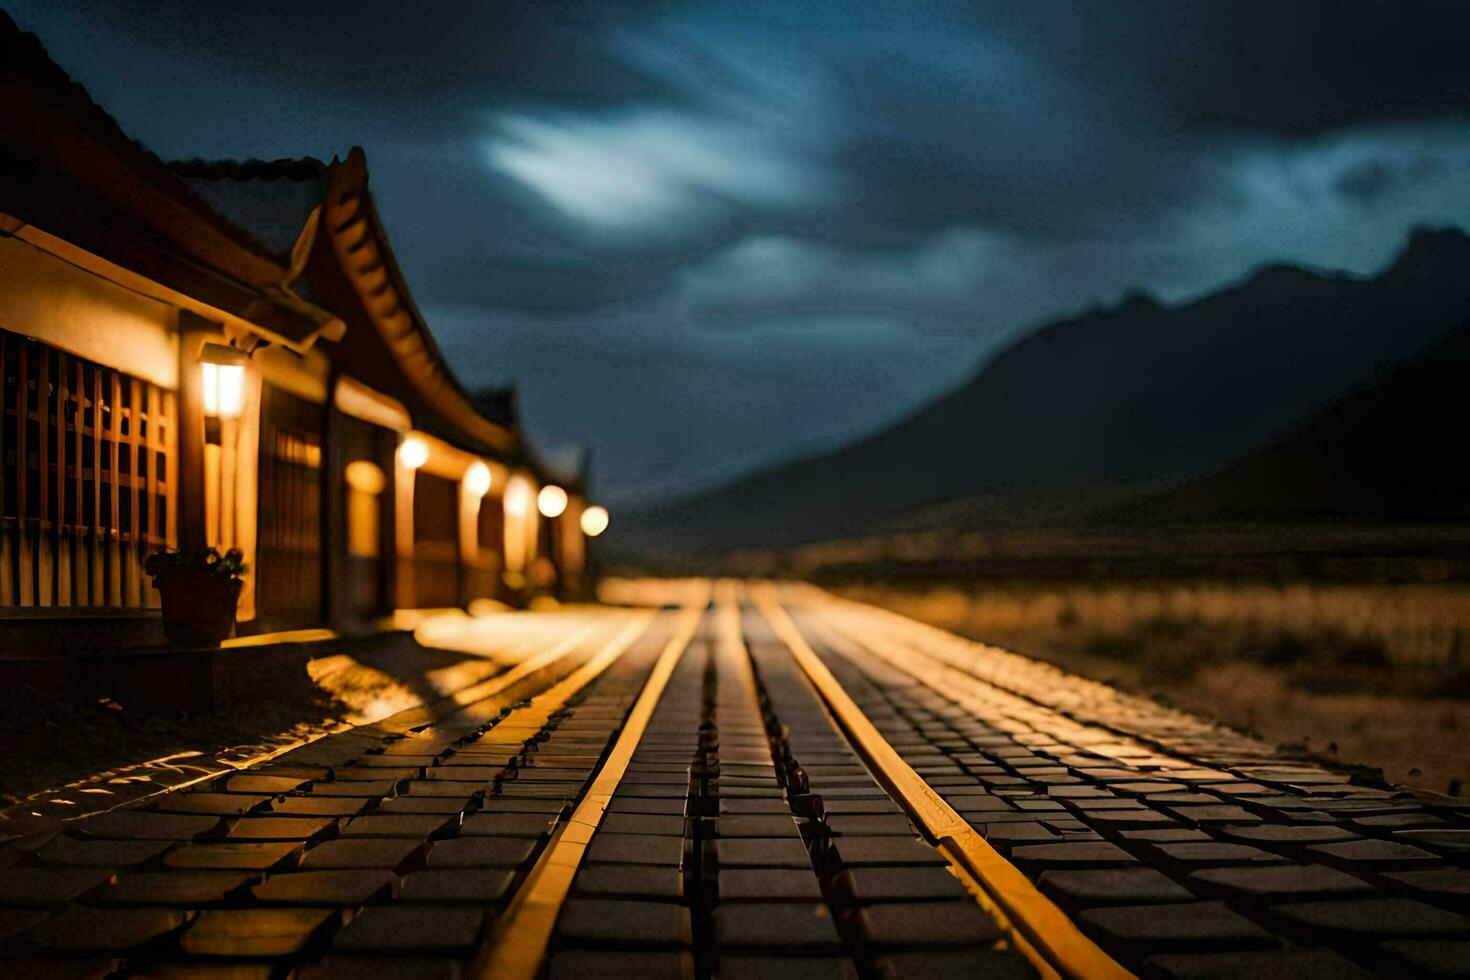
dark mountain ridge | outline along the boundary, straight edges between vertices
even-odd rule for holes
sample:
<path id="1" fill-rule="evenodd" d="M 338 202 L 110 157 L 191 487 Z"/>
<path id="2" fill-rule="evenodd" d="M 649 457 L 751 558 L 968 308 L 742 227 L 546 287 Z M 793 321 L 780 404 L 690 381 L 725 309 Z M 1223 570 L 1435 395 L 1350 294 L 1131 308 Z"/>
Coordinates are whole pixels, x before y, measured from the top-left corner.
<path id="1" fill-rule="evenodd" d="M 964 512 L 966 524 L 1068 523 L 1131 496 L 1178 485 L 1217 469 L 1281 435 L 1345 393 L 1372 384 L 1395 366 L 1423 352 L 1470 318 L 1470 239 L 1457 230 L 1418 230 L 1388 269 L 1373 278 L 1316 272 L 1286 265 L 1265 266 L 1237 284 L 1173 308 L 1141 295 L 1042 327 L 988 360 L 970 380 L 892 426 L 834 451 L 753 474 L 711 492 L 625 518 L 622 539 L 630 545 L 703 549 L 790 544 L 871 533 L 909 520 L 924 510 Z"/>

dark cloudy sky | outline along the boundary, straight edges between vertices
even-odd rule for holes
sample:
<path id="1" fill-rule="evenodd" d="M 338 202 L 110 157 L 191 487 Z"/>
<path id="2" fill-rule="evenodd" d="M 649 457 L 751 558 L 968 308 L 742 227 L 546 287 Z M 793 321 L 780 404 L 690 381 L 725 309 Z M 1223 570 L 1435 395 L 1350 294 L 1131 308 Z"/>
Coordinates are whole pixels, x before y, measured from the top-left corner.
<path id="1" fill-rule="evenodd" d="M 868 431 L 961 379 L 996 345 L 1043 320 L 1142 286 L 1169 300 L 1196 295 L 1274 259 L 1371 273 L 1387 261 L 1415 222 L 1470 224 L 1470 8 L 1460 2 L 1015 0 L 1008 3 L 839 2 L 511 4 L 88 2 L 23 0 L 8 9 L 130 131 L 165 158 L 323 156 L 365 146 L 376 198 L 420 307 L 466 385 L 518 381 L 532 434 L 546 446 L 592 445 L 600 494 L 614 504 L 644 501 Z"/>

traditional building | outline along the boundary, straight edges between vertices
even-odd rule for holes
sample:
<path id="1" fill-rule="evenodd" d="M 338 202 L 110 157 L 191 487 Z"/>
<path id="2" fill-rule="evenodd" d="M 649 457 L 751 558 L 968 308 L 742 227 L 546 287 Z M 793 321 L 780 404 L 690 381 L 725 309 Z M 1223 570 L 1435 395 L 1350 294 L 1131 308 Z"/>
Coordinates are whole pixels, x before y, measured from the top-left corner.
<path id="1" fill-rule="evenodd" d="M 40 43 L 0 16 L 0 461 L 0 617 L 145 624 L 158 600 L 141 568 L 155 549 L 209 545 L 241 548 L 252 567 L 237 610 L 242 632 L 370 623 L 399 608 L 466 606 L 480 598 L 522 603 L 539 591 L 577 597 L 587 587 L 579 482 L 555 474 L 529 450 L 519 432 L 513 395 L 473 399 L 458 384 L 411 297 L 369 193 L 365 156 L 359 148 L 337 161 L 166 164 L 134 141 L 45 55 Z"/>

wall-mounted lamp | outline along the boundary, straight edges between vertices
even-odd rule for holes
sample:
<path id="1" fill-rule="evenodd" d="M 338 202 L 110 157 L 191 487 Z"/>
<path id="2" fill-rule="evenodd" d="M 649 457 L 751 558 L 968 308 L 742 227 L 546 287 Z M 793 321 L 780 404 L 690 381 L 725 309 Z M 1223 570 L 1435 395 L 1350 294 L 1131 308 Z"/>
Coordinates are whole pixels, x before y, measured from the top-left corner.
<path id="1" fill-rule="evenodd" d="M 200 353 L 203 371 L 203 405 L 205 415 L 210 418 L 229 419 L 240 418 L 244 409 L 244 378 L 247 355 L 242 351 L 220 344 L 206 343 Z"/>
<path id="2" fill-rule="evenodd" d="M 427 462 L 429 455 L 429 448 L 426 442 L 416 436 L 407 436 L 398 448 L 398 457 L 401 464 L 409 470 L 416 470 L 421 467 Z"/>
<path id="3" fill-rule="evenodd" d="M 593 505 L 586 508 L 581 515 L 581 527 L 584 534 L 589 537 L 596 537 L 605 531 L 609 525 L 610 519 L 607 509 L 599 505 Z"/>
<path id="4" fill-rule="evenodd" d="M 488 467 L 484 462 L 476 461 L 469 466 L 463 477 L 464 488 L 469 495 L 476 498 L 483 498 L 492 486 L 492 476 Z"/>
<path id="5" fill-rule="evenodd" d="M 555 485 L 547 485 L 540 490 L 537 502 L 540 513 L 547 518 L 554 518 L 562 514 L 566 509 L 568 502 L 568 495 L 564 489 Z"/>

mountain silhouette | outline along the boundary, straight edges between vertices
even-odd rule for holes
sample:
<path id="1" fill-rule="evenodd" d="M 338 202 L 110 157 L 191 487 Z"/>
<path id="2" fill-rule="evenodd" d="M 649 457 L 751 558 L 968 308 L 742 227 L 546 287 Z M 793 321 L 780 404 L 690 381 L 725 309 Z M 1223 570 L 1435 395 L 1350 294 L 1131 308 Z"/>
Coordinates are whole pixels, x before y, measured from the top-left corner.
<path id="1" fill-rule="evenodd" d="M 1094 518 L 1105 523 L 1205 523 L 1242 521 L 1306 521 L 1365 520 L 1446 522 L 1470 519 L 1470 456 L 1459 448 L 1459 434 L 1465 415 L 1466 379 L 1470 377 L 1470 327 L 1463 327 L 1375 385 L 1349 394 L 1280 439 L 1213 474 L 1176 489 L 1098 513 Z"/>
<path id="2" fill-rule="evenodd" d="M 696 549 L 781 545 L 860 535 L 903 526 L 1065 524 L 1209 474 L 1269 443 L 1354 390 L 1369 387 L 1470 321 L 1470 238 L 1456 230 L 1417 230 L 1389 268 L 1373 279 L 1284 265 L 1267 265 L 1230 287 L 1178 306 L 1166 306 L 1135 292 L 1116 305 L 1047 324 L 987 360 L 971 379 L 895 424 L 837 450 L 749 475 L 712 491 L 626 517 L 619 535 L 627 546 Z"/>

